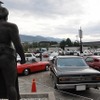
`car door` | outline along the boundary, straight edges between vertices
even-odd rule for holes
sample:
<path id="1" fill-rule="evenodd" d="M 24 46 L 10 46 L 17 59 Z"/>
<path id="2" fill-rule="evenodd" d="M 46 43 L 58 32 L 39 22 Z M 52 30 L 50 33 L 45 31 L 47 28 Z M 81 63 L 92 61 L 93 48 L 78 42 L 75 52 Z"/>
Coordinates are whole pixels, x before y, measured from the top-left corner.
<path id="1" fill-rule="evenodd" d="M 37 62 L 37 66 L 38 70 L 41 70 L 39 71 L 44 70 L 45 70 L 46 64 L 43 62 Z"/>
<path id="2" fill-rule="evenodd" d="M 42 70 L 42 64 L 38 62 L 35 62 L 31 64 L 31 68 L 32 72 L 38 71 Z"/>
<path id="3" fill-rule="evenodd" d="M 100 69 L 100 60 L 96 58 L 94 58 L 93 65 L 95 69 Z"/>
<path id="4" fill-rule="evenodd" d="M 31 72 L 36 72 L 37 71 L 37 67 L 36 62 L 32 63 L 30 65 Z"/>
<path id="5" fill-rule="evenodd" d="M 90 67 L 97 69 L 100 69 L 100 60 L 96 58 L 90 57 L 88 57 L 85 59 L 87 63 Z"/>

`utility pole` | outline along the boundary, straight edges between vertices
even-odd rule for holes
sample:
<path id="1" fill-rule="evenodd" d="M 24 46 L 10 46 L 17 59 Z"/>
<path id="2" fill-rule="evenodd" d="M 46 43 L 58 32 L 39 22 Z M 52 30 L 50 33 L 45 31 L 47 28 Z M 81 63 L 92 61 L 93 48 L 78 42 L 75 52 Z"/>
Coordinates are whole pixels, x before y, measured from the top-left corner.
<path id="1" fill-rule="evenodd" d="M 82 30 L 80 26 L 79 32 L 80 44 L 80 53 L 83 53 L 82 46 Z"/>

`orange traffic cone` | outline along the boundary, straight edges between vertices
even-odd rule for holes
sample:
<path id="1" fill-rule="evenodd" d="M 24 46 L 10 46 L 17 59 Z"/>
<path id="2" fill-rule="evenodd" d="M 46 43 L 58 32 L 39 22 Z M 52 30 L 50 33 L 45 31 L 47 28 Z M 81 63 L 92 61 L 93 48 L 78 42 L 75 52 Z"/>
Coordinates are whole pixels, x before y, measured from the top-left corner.
<path id="1" fill-rule="evenodd" d="M 32 83 L 32 87 L 31 92 L 36 92 L 36 86 L 35 79 L 33 79 Z"/>

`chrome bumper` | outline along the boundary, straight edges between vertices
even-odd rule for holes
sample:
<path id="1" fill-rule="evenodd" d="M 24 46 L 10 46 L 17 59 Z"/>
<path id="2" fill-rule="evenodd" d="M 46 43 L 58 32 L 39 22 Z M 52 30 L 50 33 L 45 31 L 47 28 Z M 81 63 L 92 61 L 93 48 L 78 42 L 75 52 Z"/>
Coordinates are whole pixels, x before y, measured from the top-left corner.
<path id="1" fill-rule="evenodd" d="M 95 88 L 100 87 L 100 82 L 96 83 L 85 83 L 73 84 L 56 84 L 57 88 L 60 89 L 76 89 L 77 86 L 83 86 L 83 85 L 87 88 Z"/>

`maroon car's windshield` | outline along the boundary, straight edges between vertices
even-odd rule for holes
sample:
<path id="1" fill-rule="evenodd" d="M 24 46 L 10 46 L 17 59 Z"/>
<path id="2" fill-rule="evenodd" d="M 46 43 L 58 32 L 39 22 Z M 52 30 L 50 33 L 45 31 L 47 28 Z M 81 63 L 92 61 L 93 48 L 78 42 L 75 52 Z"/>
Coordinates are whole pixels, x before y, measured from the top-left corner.
<path id="1" fill-rule="evenodd" d="M 88 66 L 84 60 L 85 59 L 79 58 L 72 58 L 68 57 L 70 58 L 58 58 L 57 63 L 57 67 L 60 68 L 84 68 L 88 67 Z"/>

